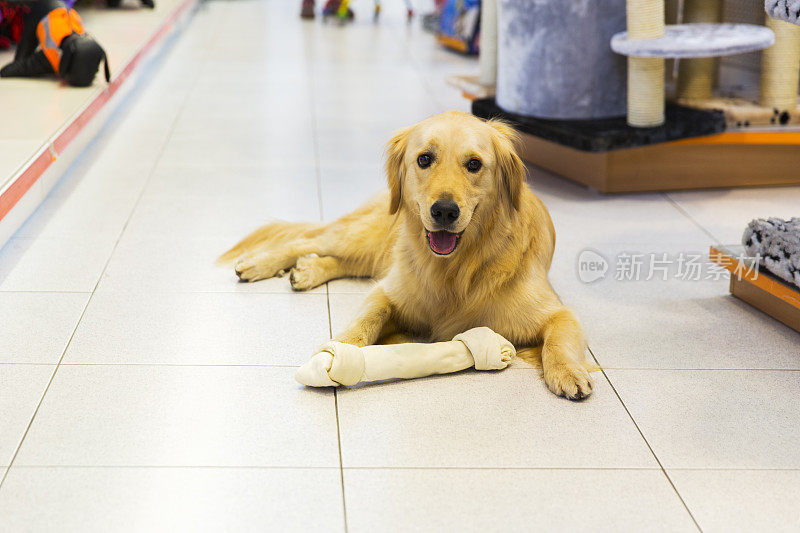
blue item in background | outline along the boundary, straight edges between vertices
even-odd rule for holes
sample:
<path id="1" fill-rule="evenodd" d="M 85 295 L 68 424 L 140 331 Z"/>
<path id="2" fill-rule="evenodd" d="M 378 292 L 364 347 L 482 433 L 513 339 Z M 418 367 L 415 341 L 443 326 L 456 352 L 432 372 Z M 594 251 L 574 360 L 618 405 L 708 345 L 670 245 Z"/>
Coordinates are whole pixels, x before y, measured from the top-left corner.
<path id="1" fill-rule="evenodd" d="M 481 4 L 480 0 L 446 0 L 441 12 L 439 30 L 436 38 L 442 45 L 466 54 L 478 54 L 480 22 L 480 10 Z"/>

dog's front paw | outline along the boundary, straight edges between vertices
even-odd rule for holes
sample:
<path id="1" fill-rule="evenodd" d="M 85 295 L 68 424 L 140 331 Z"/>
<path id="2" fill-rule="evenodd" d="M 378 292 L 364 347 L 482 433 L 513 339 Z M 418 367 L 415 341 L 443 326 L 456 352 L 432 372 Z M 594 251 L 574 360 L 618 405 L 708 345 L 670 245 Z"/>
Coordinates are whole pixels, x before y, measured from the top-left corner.
<path id="1" fill-rule="evenodd" d="M 550 390 L 557 395 L 565 397 L 572 400 L 581 400 L 589 396 L 592 392 L 592 381 L 588 372 L 583 366 L 578 363 L 569 362 L 550 365 L 544 369 L 544 380 Z"/>

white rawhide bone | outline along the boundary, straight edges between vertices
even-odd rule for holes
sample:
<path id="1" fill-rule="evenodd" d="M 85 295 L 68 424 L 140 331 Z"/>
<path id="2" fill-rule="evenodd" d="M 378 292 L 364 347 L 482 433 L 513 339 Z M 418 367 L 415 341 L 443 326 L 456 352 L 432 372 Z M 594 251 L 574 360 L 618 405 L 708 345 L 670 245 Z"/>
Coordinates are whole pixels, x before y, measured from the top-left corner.
<path id="1" fill-rule="evenodd" d="M 408 379 L 460 371 L 474 366 L 477 370 L 497 370 L 505 368 L 516 353 L 513 345 L 504 338 L 487 327 L 477 327 L 455 336 L 452 341 L 426 344 L 416 343 L 359 347 L 335 341 L 328 342 L 305 364 L 296 371 L 295 378 L 299 383 L 309 386 L 320 387 L 344 385 L 351 386 L 358 383 L 392 379 Z"/>

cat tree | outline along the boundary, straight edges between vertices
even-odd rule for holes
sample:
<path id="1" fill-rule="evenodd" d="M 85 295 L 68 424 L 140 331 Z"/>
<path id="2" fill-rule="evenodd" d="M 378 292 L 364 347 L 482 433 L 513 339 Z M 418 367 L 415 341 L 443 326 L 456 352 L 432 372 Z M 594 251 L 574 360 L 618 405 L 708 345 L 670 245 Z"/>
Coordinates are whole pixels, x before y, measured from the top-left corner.
<path id="1" fill-rule="evenodd" d="M 473 101 L 473 113 L 484 118 L 499 116 L 514 124 L 521 136 L 521 154 L 527 161 L 603 192 L 624 192 L 800 183 L 800 128 L 800 109 L 798 105 L 798 76 L 800 72 L 800 28 L 782 20 L 756 19 L 748 0 L 684 0 L 670 3 L 673 25 L 665 22 L 665 0 L 597 0 L 591 12 L 597 19 L 595 25 L 578 10 L 564 10 L 559 0 L 542 0 L 531 5 L 520 0 L 499 0 L 497 97 Z M 627 95 L 627 105 L 616 116 L 577 111 L 580 107 L 570 103 L 585 84 L 567 82 L 585 73 L 595 93 Z M 758 89 L 749 90 L 750 77 L 745 85 L 730 82 L 731 76 L 749 76 L 752 71 L 730 65 L 752 65 L 756 55 L 736 63 L 724 61 L 726 81 L 723 91 L 716 87 L 720 74 L 720 57 L 761 50 Z M 513 61 L 520 62 L 519 57 L 504 52 L 511 42 L 517 42 L 517 50 L 535 50 L 531 60 L 544 65 L 528 71 L 532 85 L 503 83 L 515 74 Z M 593 64 L 600 64 L 619 54 L 627 58 L 627 76 L 601 75 L 585 65 L 586 54 L 596 54 Z M 800 15 L 800 0 L 766 0 L 767 12 L 795 22 Z M 553 33 L 549 18 L 576 17 L 570 39 L 539 37 Z M 610 48 L 590 45 L 607 27 L 602 25 L 621 12 L 624 24 L 610 38 Z M 532 90 L 529 96 L 521 90 L 544 80 L 548 82 L 547 92 Z M 565 75 L 551 76 L 547 65 L 556 65 Z M 666 58 L 676 60 L 676 68 L 665 71 Z M 513 23 L 515 35 L 508 36 L 504 22 Z M 722 21 L 731 15 L 736 23 Z M 605 102 L 598 109 L 611 109 Z"/>
<path id="2" fill-rule="evenodd" d="M 665 110 L 664 88 L 665 84 L 664 58 L 705 58 L 704 62 L 691 64 L 691 70 L 684 73 L 684 86 L 690 86 L 696 79 L 699 86 L 707 86 L 713 74 L 707 70 L 714 67 L 711 58 L 760 50 L 772 46 L 775 42 L 774 34 L 769 28 L 746 24 L 697 23 L 666 26 L 664 18 L 664 0 L 627 0 L 627 31 L 613 36 L 610 47 L 617 53 L 628 56 L 628 124 L 634 127 L 655 127 L 665 124 Z M 690 8 L 689 13 L 707 16 L 714 13 L 705 6 Z"/>

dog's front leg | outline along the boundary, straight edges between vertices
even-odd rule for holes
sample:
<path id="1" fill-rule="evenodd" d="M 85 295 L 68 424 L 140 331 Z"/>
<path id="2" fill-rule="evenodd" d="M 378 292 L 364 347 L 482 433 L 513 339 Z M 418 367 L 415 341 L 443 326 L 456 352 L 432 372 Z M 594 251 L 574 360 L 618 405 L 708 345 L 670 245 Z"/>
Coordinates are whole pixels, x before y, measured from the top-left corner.
<path id="1" fill-rule="evenodd" d="M 551 391 L 558 395 L 575 400 L 580 400 L 590 395 L 592 391 L 592 382 L 585 361 L 586 346 L 578 320 L 570 310 L 565 307 L 561 307 L 550 314 L 546 320 L 543 331 L 543 343 L 541 355 L 544 380 Z"/>
<path id="2" fill-rule="evenodd" d="M 365 346 L 375 344 L 380 337 L 386 326 L 390 323 L 393 313 L 393 306 L 380 284 L 374 288 L 368 295 L 357 318 L 351 322 L 344 332 L 336 336 L 334 340 L 358 346 Z"/>

